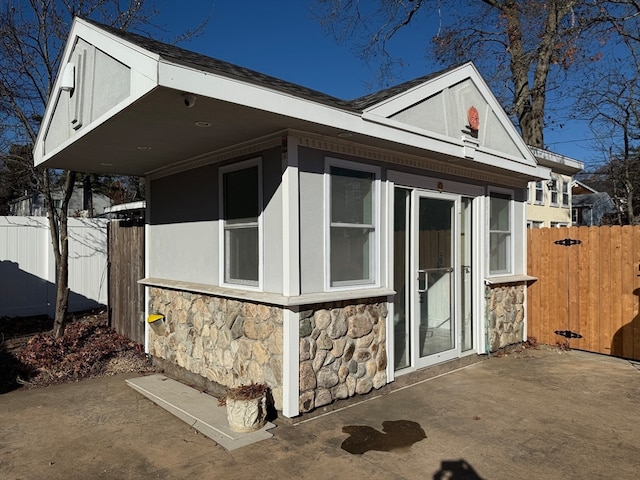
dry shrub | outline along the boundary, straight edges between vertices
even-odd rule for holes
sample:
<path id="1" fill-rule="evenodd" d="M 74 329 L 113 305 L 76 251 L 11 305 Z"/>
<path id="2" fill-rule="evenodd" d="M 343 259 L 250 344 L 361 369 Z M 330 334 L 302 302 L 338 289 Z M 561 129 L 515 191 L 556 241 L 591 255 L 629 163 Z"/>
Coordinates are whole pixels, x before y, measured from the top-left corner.
<path id="1" fill-rule="evenodd" d="M 49 333 L 41 333 L 32 337 L 27 344 L 17 356 L 19 364 L 20 375 L 24 383 L 39 385 L 68 381 L 76 381 L 81 379 L 104 374 L 110 360 L 125 352 L 136 351 L 142 361 L 147 361 L 137 344 L 109 328 L 104 320 L 89 319 L 70 323 L 66 326 L 65 333 L 62 337 L 56 339 Z"/>

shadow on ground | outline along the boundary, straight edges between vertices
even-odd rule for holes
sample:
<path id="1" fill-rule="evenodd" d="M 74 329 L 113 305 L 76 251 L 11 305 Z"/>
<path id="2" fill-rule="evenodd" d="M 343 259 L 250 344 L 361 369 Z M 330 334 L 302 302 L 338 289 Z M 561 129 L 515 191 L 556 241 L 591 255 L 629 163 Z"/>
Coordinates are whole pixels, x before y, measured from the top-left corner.
<path id="1" fill-rule="evenodd" d="M 460 460 L 446 460 L 441 462 L 440 470 L 433 475 L 433 480 L 484 480 L 476 472 L 470 464 L 461 458 Z"/>

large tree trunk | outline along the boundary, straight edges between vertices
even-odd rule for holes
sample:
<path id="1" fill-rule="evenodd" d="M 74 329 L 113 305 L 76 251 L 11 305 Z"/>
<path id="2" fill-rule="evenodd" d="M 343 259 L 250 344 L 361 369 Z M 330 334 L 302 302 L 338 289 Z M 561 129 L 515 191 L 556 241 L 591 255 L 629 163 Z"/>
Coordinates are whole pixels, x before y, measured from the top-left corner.
<path id="1" fill-rule="evenodd" d="M 557 46 L 558 33 L 562 19 L 572 10 L 578 0 L 555 0 L 547 2 L 544 29 L 539 38 L 539 47 L 535 56 L 526 51 L 524 44 L 520 10 L 523 3 L 516 0 L 482 0 L 487 4 L 499 10 L 504 16 L 509 47 L 510 67 L 514 89 L 513 96 L 514 108 L 523 139 L 529 145 L 544 149 L 544 139 L 543 135 L 547 80 L 553 56 Z"/>

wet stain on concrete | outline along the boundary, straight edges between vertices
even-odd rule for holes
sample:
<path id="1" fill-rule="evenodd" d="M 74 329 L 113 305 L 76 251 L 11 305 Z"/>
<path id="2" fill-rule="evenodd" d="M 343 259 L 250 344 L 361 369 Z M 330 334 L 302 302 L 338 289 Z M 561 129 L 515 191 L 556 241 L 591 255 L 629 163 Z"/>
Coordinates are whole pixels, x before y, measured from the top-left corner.
<path id="1" fill-rule="evenodd" d="M 405 420 L 382 421 L 382 432 L 372 427 L 356 425 L 343 427 L 342 432 L 350 435 L 350 437 L 344 440 L 341 446 L 342 449 L 352 454 L 362 454 L 368 451 L 382 451 L 387 452 L 398 449 L 407 448 L 427 437 L 425 432 L 417 422 Z"/>

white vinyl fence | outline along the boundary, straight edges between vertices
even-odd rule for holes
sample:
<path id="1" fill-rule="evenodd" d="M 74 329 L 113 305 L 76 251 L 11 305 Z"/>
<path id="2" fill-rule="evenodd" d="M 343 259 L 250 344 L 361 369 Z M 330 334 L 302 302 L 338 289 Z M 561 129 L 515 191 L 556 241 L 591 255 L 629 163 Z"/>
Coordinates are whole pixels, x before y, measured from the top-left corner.
<path id="1" fill-rule="evenodd" d="M 45 314 L 53 317 L 55 309 L 55 261 L 52 249 L 47 217 L 0 216 L 0 316 L 18 317 Z M 108 295 L 107 266 L 107 229 L 108 221 L 103 219 L 85 219 L 69 218 L 69 311 L 79 311 L 98 307 L 107 304 Z"/>

